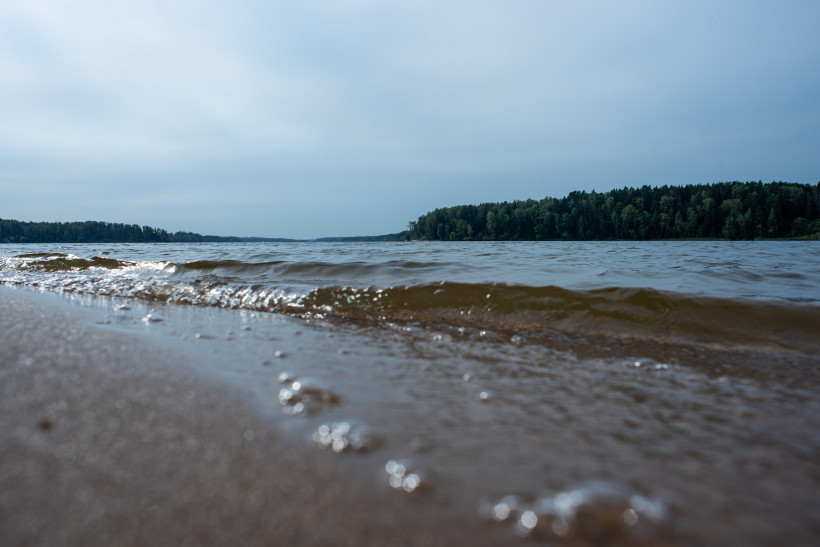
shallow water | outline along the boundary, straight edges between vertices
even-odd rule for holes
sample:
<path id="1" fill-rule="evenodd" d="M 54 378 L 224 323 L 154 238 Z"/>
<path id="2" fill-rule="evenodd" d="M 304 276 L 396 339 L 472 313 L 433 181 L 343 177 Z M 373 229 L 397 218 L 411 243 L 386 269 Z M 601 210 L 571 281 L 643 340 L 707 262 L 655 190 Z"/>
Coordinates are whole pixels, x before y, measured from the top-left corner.
<path id="1" fill-rule="evenodd" d="M 811 544 L 820 537 L 820 520 L 814 511 L 820 499 L 820 305 L 820 246 L 813 243 L 677 242 L 673 243 L 261 244 L 165 245 L 6 245 L 0 248 L 0 282 L 60 292 L 103 310 L 107 326 L 177 338 L 202 355 L 203 369 L 243 386 L 273 422 L 349 472 L 412 503 L 418 499 L 448 515 L 468 513 L 509 528 L 511 540 L 519 535 L 572 544 Z"/>
<path id="2" fill-rule="evenodd" d="M 807 302 L 820 302 L 820 246 L 815 242 L 784 242 L 671 241 L 665 242 L 503 242 L 317 243 L 111 244 L 56 244 L 2 245 L 0 253 L 4 258 L 4 278 L 10 268 L 27 263 L 29 270 L 60 271 L 97 266 L 127 271 L 128 276 L 174 283 L 218 281 L 262 285 L 269 289 L 286 288 L 308 290 L 318 287 L 387 287 L 427 285 L 442 282 L 480 284 L 498 283 L 534 287 L 556 286 L 572 290 L 588 290 L 612 287 L 645 288 L 694 295 Z M 53 253 L 63 253 L 63 261 Z"/>

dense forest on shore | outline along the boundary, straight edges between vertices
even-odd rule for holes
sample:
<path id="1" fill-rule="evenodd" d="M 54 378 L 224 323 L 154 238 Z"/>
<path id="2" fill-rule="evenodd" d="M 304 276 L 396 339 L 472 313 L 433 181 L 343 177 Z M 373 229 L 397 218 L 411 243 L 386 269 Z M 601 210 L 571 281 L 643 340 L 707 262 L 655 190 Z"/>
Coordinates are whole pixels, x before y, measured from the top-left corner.
<path id="1" fill-rule="evenodd" d="M 96 243 L 119 242 L 232 242 L 255 241 L 291 241 L 286 239 L 202 235 L 197 233 L 181 231 L 170 233 L 163 229 L 153 227 L 96 221 L 74 222 L 26 222 L 0 219 L 0 242 L 13 243 Z"/>
<path id="2" fill-rule="evenodd" d="M 320 238 L 314 241 L 383 241 L 413 239 L 434 240 L 626 240 L 723 238 L 727 239 L 794 238 L 820 239 L 820 183 L 814 185 L 778 182 L 733 182 L 699 185 L 650 187 L 615 189 L 604 193 L 577 191 L 561 198 L 466 205 L 436 209 L 411 222 L 406 232 L 376 236 Z M 192 242 L 214 242 L 301 241 L 292 239 L 203 235 L 197 233 L 180 231 L 173 233 L 154 227 L 94 221 L 76 222 L 26 222 L 0 219 L 0 242 L 17 243 Z"/>
<path id="3" fill-rule="evenodd" d="M 404 232 L 395 233 L 372 236 L 331 237 L 323 237 L 312 240 L 318 242 L 369 242 L 392 241 L 404 241 L 409 239 L 408 234 L 405 230 Z"/>
<path id="4" fill-rule="evenodd" d="M 0 241 L 5 242 L 36 243 L 69 242 L 166 242 L 173 241 L 171 234 L 164 230 L 147 226 L 130 225 L 95 221 L 77 222 L 24 222 L 13 220 L 0 219 Z M 183 238 L 186 233 L 178 232 Z"/>
<path id="5" fill-rule="evenodd" d="M 94 221 L 76 222 L 26 222 L 0 219 L 0 243 L 99 243 L 122 242 L 280 242 L 307 241 L 282 238 L 248 237 L 204 235 L 197 233 L 181 231 L 171 233 L 163 229 L 153 227 Z M 325 242 L 360 242 L 402 240 L 406 240 L 406 232 L 374 236 L 340 237 L 328 237 L 311 240 Z"/>
<path id="6" fill-rule="evenodd" d="M 758 238 L 805 238 L 820 239 L 820 183 L 814 185 L 778 182 L 733 182 L 700 185 L 624 188 L 601 193 L 577 191 L 561 198 L 466 205 L 436 209 L 409 223 L 409 238 L 428 240 L 634 240 L 693 238 L 753 239 Z"/>

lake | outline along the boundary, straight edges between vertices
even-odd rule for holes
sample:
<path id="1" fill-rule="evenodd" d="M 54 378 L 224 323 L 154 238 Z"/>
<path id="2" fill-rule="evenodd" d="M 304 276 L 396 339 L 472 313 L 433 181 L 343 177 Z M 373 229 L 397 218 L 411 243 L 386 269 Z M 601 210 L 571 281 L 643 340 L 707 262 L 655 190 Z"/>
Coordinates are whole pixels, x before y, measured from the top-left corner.
<path id="1" fill-rule="evenodd" d="M 677 241 L 673 242 L 259 243 L 169 244 L 8 244 L 0 246 L 0 284 L 63 294 L 80 304 L 102 310 L 104 326 L 174 340 L 203 356 L 203 372 L 240 387 L 279 428 L 359 480 L 408 499 L 408 511 L 420 500 L 442 514 L 470 515 L 510 530 L 511 541 L 518 536 L 573 543 L 770 545 L 774 543 L 809 544 L 818 538 L 820 489 L 820 246 L 817 242 Z"/>

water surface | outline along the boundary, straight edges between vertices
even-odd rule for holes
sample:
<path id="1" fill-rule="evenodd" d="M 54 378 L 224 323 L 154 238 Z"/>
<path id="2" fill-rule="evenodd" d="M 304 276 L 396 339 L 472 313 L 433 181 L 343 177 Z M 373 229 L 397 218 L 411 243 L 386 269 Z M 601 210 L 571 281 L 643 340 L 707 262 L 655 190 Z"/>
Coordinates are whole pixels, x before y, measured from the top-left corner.
<path id="1" fill-rule="evenodd" d="M 813 543 L 820 535 L 815 508 L 820 500 L 820 401 L 817 396 L 820 351 L 820 246 L 811 242 L 530 242 L 506 243 L 328 243 L 9 245 L 0 246 L 0 283 L 66 294 L 106 310 L 107 325 L 175 338 L 209 357 L 209 370 L 245 387 L 270 418 L 351 473 L 415 504 L 416 499 L 445 513 L 468 513 L 509 528 L 511 540 L 519 535 L 572 544 L 730 544 Z"/>

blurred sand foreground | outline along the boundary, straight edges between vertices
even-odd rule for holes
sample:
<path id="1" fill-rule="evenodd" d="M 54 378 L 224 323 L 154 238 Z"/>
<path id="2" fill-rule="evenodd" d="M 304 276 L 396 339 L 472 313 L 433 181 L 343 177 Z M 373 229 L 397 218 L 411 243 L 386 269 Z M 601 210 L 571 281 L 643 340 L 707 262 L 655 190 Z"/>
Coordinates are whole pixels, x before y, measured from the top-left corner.
<path id="1" fill-rule="evenodd" d="M 56 296 L 0 287 L 0 545 L 454 545 L 501 545 L 517 540 L 508 530 L 488 525 L 471 515 L 443 517 L 421 500 L 409 500 L 356 481 L 283 439 L 244 399 L 241 392 L 195 370 L 193 359 L 167 338 L 121 332 L 94 324 L 99 315 Z"/>

